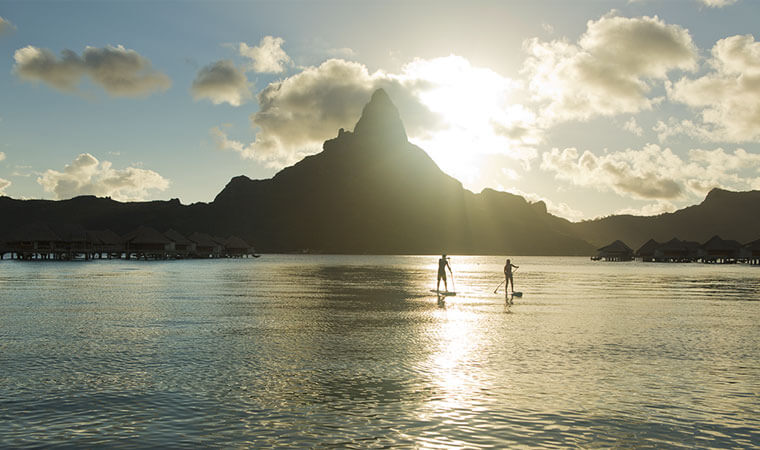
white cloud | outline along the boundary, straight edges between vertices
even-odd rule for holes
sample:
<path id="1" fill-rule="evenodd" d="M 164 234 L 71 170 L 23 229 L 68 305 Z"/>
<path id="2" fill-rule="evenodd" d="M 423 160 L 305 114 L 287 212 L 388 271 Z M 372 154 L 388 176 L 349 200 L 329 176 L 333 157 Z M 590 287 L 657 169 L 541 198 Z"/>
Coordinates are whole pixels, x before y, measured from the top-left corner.
<path id="1" fill-rule="evenodd" d="M 239 51 L 241 55 L 252 60 L 252 70 L 258 73 L 280 73 L 285 71 L 286 66 L 292 63 L 290 58 L 282 48 L 284 41 L 281 37 L 264 36 L 261 40 L 258 46 L 251 47 L 244 43 L 239 43 Z"/>
<path id="2" fill-rule="evenodd" d="M 0 152 L 0 161 L 2 161 L 6 159 L 6 154 L 4 152 Z"/>
<path id="3" fill-rule="evenodd" d="M 632 117 L 624 123 L 623 128 L 624 129 L 632 133 L 637 136 L 643 136 L 643 130 L 634 117 Z"/>
<path id="4" fill-rule="evenodd" d="M 12 183 L 8 180 L 7 180 L 0 178 L 0 195 L 5 195 L 5 189 L 9 187 Z"/>
<path id="5" fill-rule="evenodd" d="M 694 122 L 687 119 L 682 119 L 680 120 L 674 117 L 670 117 L 665 121 L 659 120 L 653 128 L 651 129 L 657 133 L 659 142 L 663 143 L 668 141 L 672 138 L 681 135 L 686 135 L 703 140 L 709 140 L 709 133 L 702 131 Z"/>
<path id="6" fill-rule="evenodd" d="M 258 129 L 254 142 L 245 147 L 249 150 L 240 154 L 244 156 L 283 165 L 293 162 L 302 152 L 315 153 L 320 150 L 322 142 L 336 135 L 339 128 L 349 128 L 358 120 L 362 108 L 383 76 L 379 74 L 370 75 L 364 65 L 340 60 L 329 60 L 316 67 L 309 67 L 297 74 L 271 84 L 257 95 L 260 110 L 251 116 L 252 125 Z"/>
<path id="7" fill-rule="evenodd" d="M 154 171 L 133 167 L 128 167 L 124 169 L 114 169 L 109 161 L 99 161 L 90 154 L 84 153 L 79 155 L 72 163 L 65 166 L 62 172 L 50 169 L 45 171 L 37 180 L 46 192 L 52 193 L 58 199 L 65 199 L 80 195 L 108 196 L 120 201 L 137 201 L 149 199 L 152 190 L 164 191 L 169 185 L 169 181 Z"/>
<path id="8" fill-rule="evenodd" d="M 2 17 L 0 17 L 0 35 L 1 35 L 12 32 L 12 31 L 16 30 L 16 27 L 8 20 Z"/>
<path id="9" fill-rule="evenodd" d="M 710 170 L 716 169 L 717 170 L 721 169 L 725 172 L 739 171 L 743 169 L 752 168 L 760 168 L 760 154 L 747 152 L 746 150 L 740 148 L 731 153 L 726 152 L 723 148 L 713 149 L 715 150 L 693 149 L 689 150 L 689 158 L 691 162 L 698 164 Z"/>
<path id="10" fill-rule="evenodd" d="M 218 147 L 237 151 L 244 157 L 266 162 L 275 168 L 295 162 L 305 155 L 318 152 L 325 140 L 335 137 L 339 128 L 351 129 L 359 118 L 363 107 L 375 89 L 382 87 L 387 89 L 397 106 L 407 110 L 412 120 L 406 123 L 407 130 L 422 128 L 421 124 L 433 114 L 421 105 L 411 92 L 387 74 L 380 72 L 370 74 L 365 65 L 333 58 L 315 67 L 308 67 L 288 78 L 272 83 L 258 94 L 259 111 L 250 116 L 253 127 L 257 130 L 254 142 L 246 144 L 227 138 L 224 131 L 217 128 L 212 130 Z"/>
<path id="11" fill-rule="evenodd" d="M 407 64 L 398 73 L 376 72 L 371 74 L 363 64 L 333 58 L 317 66 L 303 68 L 301 72 L 271 84 L 258 94 L 259 111 L 251 116 L 252 126 L 257 130 L 254 142 L 247 144 L 228 138 L 225 130 L 216 128 L 211 131 L 218 148 L 226 148 L 237 152 L 243 157 L 256 159 L 277 167 L 294 162 L 307 154 L 318 152 L 325 140 L 335 137 L 339 128 L 352 129 L 372 92 L 379 88 L 385 89 L 399 110 L 410 140 L 428 151 L 444 170 L 463 179 L 468 175 L 461 172 L 469 167 L 466 163 L 479 155 L 504 155 L 520 161 L 528 161 L 536 157 L 535 147 L 541 140 L 541 132 L 536 125 L 536 116 L 531 110 L 513 101 L 513 92 L 519 89 L 520 84 L 488 69 L 475 67 L 462 57 L 452 55 L 429 60 L 417 59 Z"/>
<path id="12" fill-rule="evenodd" d="M 232 61 L 226 60 L 222 60 L 201 68 L 192 84 L 191 91 L 195 100 L 206 99 L 210 100 L 214 104 L 228 103 L 233 106 L 239 106 L 244 103 L 252 97 L 249 87 L 248 81 L 244 73 L 235 66 Z"/>
<path id="13" fill-rule="evenodd" d="M 581 154 L 574 148 L 567 148 L 561 151 L 557 148 L 543 154 L 541 169 L 555 173 L 556 178 L 578 186 L 591 187 L 603 191 L 610 190 L 622 196 L 638 199 L 665 201 L 682 200 L 690 196 L 702 196 L 715 186 L 730 189 L 751 189 L 759 183 L 760 154 L 748 152 L 741 148 L 731 153 L 719 148 L 712 150 L 692 149 L 685 160 L 668 149 L 650 143 L 640 150 L 630 149 L 624 151 L 607 153 L 600 156 L 587 151 Z"/>
<path id="14" fill-rule="evenodd" d="M 701 111 L 701 123 L 678 131 L 698 136 L 707 141 L 730 142 L 747 142 L 760 140 L 760 42 L 755 42 L 754 37 L 750 35 L 738 35 L 719 40 L 712 49 L 712 57 L 709 63 L 714 70 L 696 79 L 681 78 L 678 82 L 668 86 L 668 95 L 674 101 L 681 102 Z"/>
<path id="15" fill-rule="evenodd" d="M 719 8 L 737 3 L 739 1 L 737 0 L 700 0 L 703 4 L 709 7 L 714 8 Z"/>
<path id="16" fill-rule="evenodd" d="M 60 60 L 48 49 L 29 46 L 16 50 L 14 56 L 15 62 L 14 71 L 21 79 L 29 81 L 40 81 L 62 91 L 71 92 L 76 91 L 82 77 L 86 76 L 112 96 L 124 97 L 145 96 L 157 91 L 162 91 L 170 88 L 171 82 L 166 75 L 153 69 L 149 60 L 140 55 L 136 51 L 119 46 L 107 46 L 103 48 L 86 47 L 81 56 L 68 49 L 62 50 Z"/>
<path id="17" fill-rule="evenodd" d="M 541 117 L 549 123 L 570 120 L 585 120 L 595 116 L 637 112 L 650 109 L 662 99 L 648 97 L 654 81 L 665 80 L 669 72 L 676 69 L 691 70 L 696 66 L 697 50 L 688 31 L 677 25 L 668 25 L 657 17 L 628 18 L 616 16 L 613 12 L 597 20 L 588 22 L 586 31 L 575 45 L 563 39 L 543 43 L 536 38 L 524 42 L 524 48 L 529 53 L 522 72 L 530 78 L 530 89 L 534 98 L 542 107 Z"/>

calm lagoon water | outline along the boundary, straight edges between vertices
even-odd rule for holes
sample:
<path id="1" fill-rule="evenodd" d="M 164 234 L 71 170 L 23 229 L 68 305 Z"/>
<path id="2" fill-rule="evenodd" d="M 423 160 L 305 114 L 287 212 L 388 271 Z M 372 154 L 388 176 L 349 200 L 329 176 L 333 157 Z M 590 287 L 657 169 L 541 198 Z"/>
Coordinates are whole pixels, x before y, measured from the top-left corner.
<path id="1" fill-rule="evenodd" d="M 452 256 L 457 295 L 441 302 L 429 291 L 435 284 L 437 257 L 267 255 L 255 260 L 47 263 L 0 262 L 0 447 L 63 445 L 82 446 L 243 446 L 584 447 L 620 446 L 749 447 L 760 445 L 760 267 L 736 265 L 601 263 L 582 258 L 514 257 L 517 289 L 526 294 L 507 307 L 503 294 L 494 294 L 505 258 Z"/>

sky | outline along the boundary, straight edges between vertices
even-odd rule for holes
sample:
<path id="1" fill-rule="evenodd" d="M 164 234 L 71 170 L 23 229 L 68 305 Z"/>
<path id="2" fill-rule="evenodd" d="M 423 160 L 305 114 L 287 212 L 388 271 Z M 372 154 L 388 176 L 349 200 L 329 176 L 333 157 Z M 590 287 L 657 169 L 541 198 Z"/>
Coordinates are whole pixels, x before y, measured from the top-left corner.
<path id="1" fill-rule="evenodd" d="M 760 0 L 398 1 L 16 1 L 0 0 L 0 194 L 18 199 L 64 199 L 79 195 L 109 196 L 120 201 L 180 199 L 184 204 L 212 201 L 232 177 L 269 178 L 279 170 L 321 150 L 321 143 L 336 136 L 339 128 L 352 130 L 372 92 L 383 87 L 397 106 L 411 142 L 424 149 L 442 169 L 475 193 L 487 187 L 546 202 L 549 212 L 575 221 L 617 214 L 656 215 L 701 202 L 710 189 L 760 190 Z"/>

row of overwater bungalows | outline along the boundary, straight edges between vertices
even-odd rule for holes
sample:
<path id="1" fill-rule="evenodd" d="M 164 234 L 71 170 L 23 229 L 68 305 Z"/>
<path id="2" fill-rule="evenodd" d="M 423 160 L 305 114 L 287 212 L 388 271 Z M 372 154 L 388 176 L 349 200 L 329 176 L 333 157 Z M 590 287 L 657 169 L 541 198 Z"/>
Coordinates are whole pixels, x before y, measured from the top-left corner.
<path id="1" fill-rule="evenodd" d="M 647 262 L 692 262 L 715 263 L 740 263 L 760 264 L 760 239 L 744 244 L 734 240 L 726 240 L 716 235 L 702 244 L 692 241 L 684 241 L 674 238 L 669 241 L 661 243 L 651 239 L 635 251 L 619 240 L 599 249 L 597 255 L 591 259 L 609 261 L 629 261 L 637 259 Z"/>
<path id="2" fill-rule="evenodd" d="M 252 246 L 237 236 L 222 238 L 198 232 L 186 235 L 170 229 L 162 233 L 151 227 L 143 226 L 121 236 L 110 230 L 86 230 L 81 227 L 65 225 L 53 226 L 37 223 L 0 237 L 0 259 L 40 260 L 109 259 L 115 258 L 158 259 L 243 257 L 256 256 Z"/>

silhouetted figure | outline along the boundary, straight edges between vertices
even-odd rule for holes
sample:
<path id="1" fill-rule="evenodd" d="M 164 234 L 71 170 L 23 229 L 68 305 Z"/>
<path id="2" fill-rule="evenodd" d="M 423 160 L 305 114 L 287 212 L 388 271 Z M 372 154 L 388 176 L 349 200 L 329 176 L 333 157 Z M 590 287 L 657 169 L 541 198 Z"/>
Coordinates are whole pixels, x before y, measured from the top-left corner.
<path id="1" fill-rule="evenodd" d="M 444 284 L 445 290 L 448 291 L 447 284 L 447 279 L 445 270 L 447 267 L 453 278 L 453 273 L 451 272 L 451 268 L 446 254 L 442 254 L 442 256 L 438 262 L 438 269 L 437 286 L 436 290 L 440 292 L 440 281 L 443 280 Z"/>
<path id="2" fill-rule="evenodd" d="M 514 294 L 513 268 L 518 270 L 519 266 L 513 265 L 510 259 L 506 259 L 506 262 L 504 267 L 505 283 L 505 293 L 508 293 L 510 282 L 512 285 L 512 291 Z"/>

